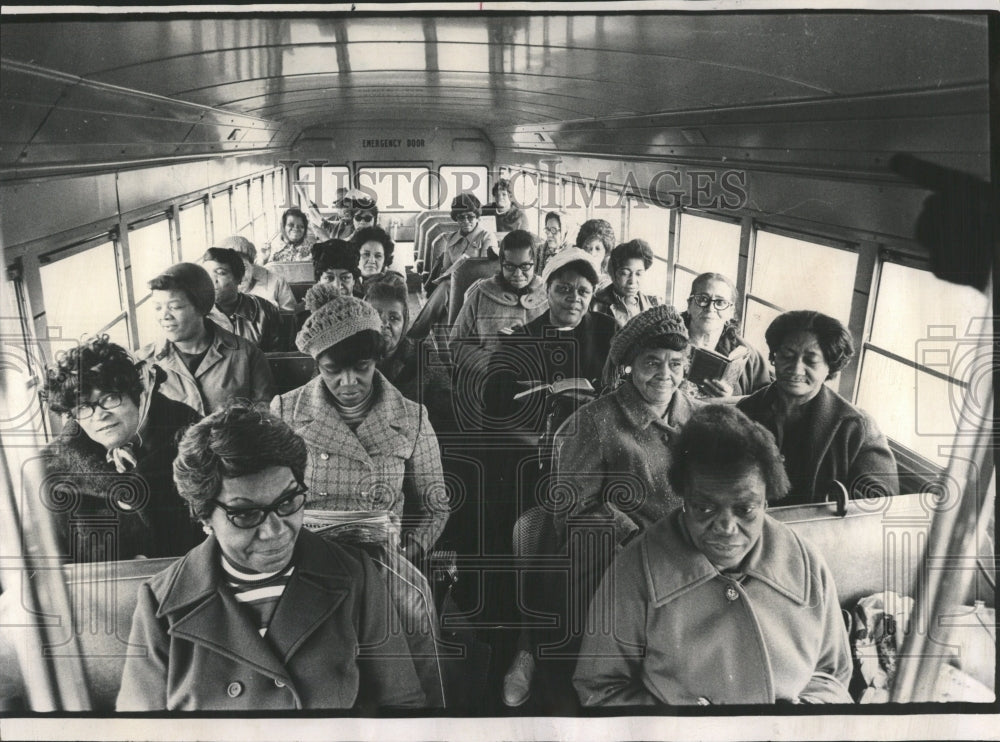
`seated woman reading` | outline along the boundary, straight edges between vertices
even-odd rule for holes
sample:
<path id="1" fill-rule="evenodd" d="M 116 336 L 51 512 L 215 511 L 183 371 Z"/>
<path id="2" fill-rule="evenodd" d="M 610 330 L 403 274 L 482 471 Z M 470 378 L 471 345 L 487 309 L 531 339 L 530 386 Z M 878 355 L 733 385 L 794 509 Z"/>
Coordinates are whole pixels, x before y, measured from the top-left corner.
<path id="1" fill-rule="evenodd" d="M 627 546 L 607 572 L 592 602 L 573 682 L 584 706 L 714 704 L 851 703 L 848 687 L 853 664 L 832 574 L 817 549 L 766 513 L 767 501 L 779 499 L 789 490 L 780 455 L 771 434 L 731 406 L 710 405 L 695 411 L 674 443 L 668 479 L 684 504 Z"/>

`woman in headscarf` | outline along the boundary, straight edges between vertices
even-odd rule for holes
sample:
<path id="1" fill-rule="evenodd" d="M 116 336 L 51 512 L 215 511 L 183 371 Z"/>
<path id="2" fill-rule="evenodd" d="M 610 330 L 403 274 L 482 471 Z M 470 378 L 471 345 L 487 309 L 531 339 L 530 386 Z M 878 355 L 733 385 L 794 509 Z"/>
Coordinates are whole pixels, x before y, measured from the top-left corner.
<path id="1" fill-rule="evenodd" d="M 109 561 L 146 557 L 179 556 L 201 540 L 174 488 L 171 466 L 177 451 L 175 439 L 177 432 L 200 417 L 193 408 L 163 396 L 157 389 L 156 374 L 147 366 L 141 373 L 126 350 L 103 336 L 90 339 L 57 358 L 47 370 L 42 396 L 52 411 L 63 415 L 67 423 L 46 450 L 47 474 L 41 497 L 55 517 L 60 549 L 71 561 Z"/>

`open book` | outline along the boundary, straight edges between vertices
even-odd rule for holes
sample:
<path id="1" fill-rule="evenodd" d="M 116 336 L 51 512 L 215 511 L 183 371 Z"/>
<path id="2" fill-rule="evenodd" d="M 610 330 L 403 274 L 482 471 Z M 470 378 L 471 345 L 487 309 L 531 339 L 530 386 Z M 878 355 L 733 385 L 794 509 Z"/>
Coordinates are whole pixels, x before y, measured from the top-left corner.
<path id="1" fill-rule="evenodd" d="M 707 348 L 692 346 L 691 361 L 687 376 L 688 380 L 699 386 L 708 380 L 721 380 L 734 387 L 744 367 L 745 359 L 750 349 L 740 344 L 727 356 Z"/>
<path id="2" fill-rule="evenodd" d="M 557 394 L 574 391 L 594 394 L 595 390 L 589 380 L 582 378 L 571 378 L 561 380 L 550 384 L 534 381 L 520 381 L 516 383 L 529 387 L 528 388 L 514 395 L 513 399 L 519 399 L 539 391 L 547 391 L 551 393 Z"/>

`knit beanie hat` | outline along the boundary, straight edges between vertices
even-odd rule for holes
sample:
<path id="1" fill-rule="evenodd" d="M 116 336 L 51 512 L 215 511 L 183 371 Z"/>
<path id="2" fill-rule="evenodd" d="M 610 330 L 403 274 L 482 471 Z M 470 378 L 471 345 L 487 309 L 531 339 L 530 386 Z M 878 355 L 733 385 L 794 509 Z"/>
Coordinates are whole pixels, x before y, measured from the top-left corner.
<path id="1" fill-rule="evenodd" d="M 302 328 L 296 336 L 296 345 L 300 351 L 310 354 L 315 358 L 338 343 L 362 331 L 369 330 L 381 334 L 382 322 L 375 308 L 363 300 L 350 296 L 337 296 L 321 306 L 307 318 Z"/>
<path id="2" fill-rule="evenodd" d="M 542 279 L 548 284 L 555 273 L 570 264 L 574 264 L 575 270 L 590 281 L 595 287 L 599 281 L 599 269 L 590 253 L 577 247 L 567 247 L 550 257 L 545 266 Z"/>
<path id="3" fill-rule="evenodd" d="M 192 263 L 183 262 L 172 265 L 160 274 L 161 277 L 168 278 L 176 285 L 177 289 L 184 291 L 188 296 L 197 312 L 203 316 L 208 315 L 214 306 L 215 298 L 215 290 L 213 282 L 207 271 L 202 266 Z M 153 284 L 158 279 L 154 279 L 149 283 Z"/>
<path id="4" fill-rule="evenodd" d="M 665 335 L 679 335 L 688 340 L 688 330 L 683 320 L 674 307 L 669 305 L 659 305 L 643 312 L 630 319 L 623 328 L 613 336 L 603 372 L 602 382 L 605 386 L 612 387 L 624 373 L 626 365 L 639 349 L 655 338 Z"/>

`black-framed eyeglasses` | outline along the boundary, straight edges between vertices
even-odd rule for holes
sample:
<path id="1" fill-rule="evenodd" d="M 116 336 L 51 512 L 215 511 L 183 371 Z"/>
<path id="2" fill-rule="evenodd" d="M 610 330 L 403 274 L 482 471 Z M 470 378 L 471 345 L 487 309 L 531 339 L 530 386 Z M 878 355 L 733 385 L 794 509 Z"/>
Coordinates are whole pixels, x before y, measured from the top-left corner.
<path id="1" fill-rule="evenodd" d="M 374 216 L 370 214 L 358 214 L 353 217 L 355 221 L 370 223 L 368 222 L 374 222 Z"/>
<path id="2" fill-rule="evenodd" d="M 479 217 L 474 214 L 469 213 L 465 214 L 459 214 L 454 217 L 454 221 L 460 223 L 464 222 L 467 223 L 474 223 Z"/>
<path id="3" fill-rule="evenodd" d="M 73 418 L 77 420 L 83 420 L 92 417 L 95 413 L 98 407 L 105 410 L 111 410 L 121 406 L 124 396 L 121 392 L 110 392 L 100 396 L 95 402 L 80 403 L 71 409 L 68 414 Z"/>
<path id="4" fill-rule="evenodd" d="M 544 227 L 544 232 L 549 235 L 554 236 L 559 234 L 561 230 L 559 227 Z"/>
<path id="5" fill-rule="evenodd" d="M 511 272 L 518 271 L 523 274 L 527 274 L 533 270 L 535 266 L 535 262 L 527 262 L 520 264 L 515 264 L 504 261 L 501 261 L 501 268 Z"/>
<path id="6" fill-rule="evenodd" d="M 226 505 L 216 500 L 211 501 L 213 505 L 225 511 L 227 519 L 236 527 L 242 529 L 256 528 L 266 520 L 269 513 L 274 512 L 280 517 L 288 517 L 302 509 L 305 504 L 308 492 L 307 488 L 303 487 L 279 498 L 269 505 L 264 507 L 246 508 L 234 508 Z"/>
<path id="7" fill-rule="evenodd" d="M 692 294 L 688 299 L 694 301 L 696 305 L 702 308 L 706 308 L 710 305 L 715 309 L 720 311 L 725 310 L 733 306 L 733 302 L 720 297 L 715 297 L 705 294 Z"/>

